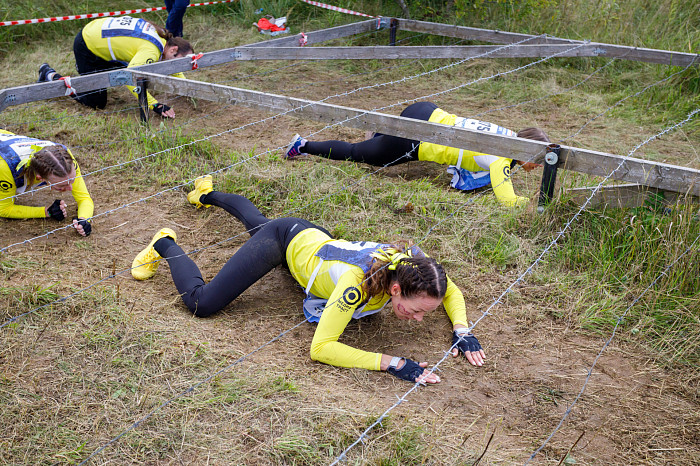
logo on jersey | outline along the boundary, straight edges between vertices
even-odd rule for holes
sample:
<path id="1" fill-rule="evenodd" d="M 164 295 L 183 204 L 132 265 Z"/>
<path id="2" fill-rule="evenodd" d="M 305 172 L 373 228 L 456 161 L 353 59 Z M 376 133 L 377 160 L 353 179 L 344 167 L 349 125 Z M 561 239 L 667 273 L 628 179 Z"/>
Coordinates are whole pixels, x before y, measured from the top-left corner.
<path id="1" fill-rule="evenodd" d="M 510 168 L 509 166 L 505 166 L 503 170 L 503 172 L 506 178 L 510 178 L 511 172 Z"/>
<path id="2" fill-rule="evenodd" d="M 361 301 L 361 294 L 360 290 L 356 287 L 351 286 L 346 289 L 343 293 L 342 297 L 337 301 L 337 306 L 340 308 L 341 312 L 349 312 L 356 308 L 358 303 Z"/>
<path id="3" fill-rule="evenodd" d="M 3 191 L 7 191 L 11 189 L 13 185 L 10 182 L 6 181 L 0 181 L 0 190 Z"/>
<path id="4" fill-rule="evenodd" d="M 355 287 L 348 287 L 344 292 L 342 297 L 342 301 L 346 304 L 352 306 L 356 305 L 361 299 L 361 293 L 359 289 Z"/>

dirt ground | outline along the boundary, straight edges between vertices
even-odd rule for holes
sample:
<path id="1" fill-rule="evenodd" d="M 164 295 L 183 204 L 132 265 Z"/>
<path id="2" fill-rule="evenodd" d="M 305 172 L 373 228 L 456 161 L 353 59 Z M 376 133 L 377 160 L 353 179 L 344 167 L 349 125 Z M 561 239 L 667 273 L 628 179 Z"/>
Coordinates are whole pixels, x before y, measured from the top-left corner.
<path id="1" fill-rule="evenodd" d="M 441 384 L 416 390 L 390 416 L 421 425 L 434 456 L 445 463 L 470 464 L 494 434 L 481 464 L 522 464 L 556 426 L 581 389 L 586 375 L 610 333 L 595 335 L 560 317 L 557 310 L 575 305 L 550 285 L 525 282 L 516 295 L 497 307 L 474 330 L 487 351 L 487 365 L 478 369 L 451 357 L 440 366 Z M 662 367 L 652 354 L 636 343 L 615 339 L 599 359 L 585 391 L 559 432 L 530 464 L 557 464 L 580 437 L 565 464 L 611 464 L 685 465 L 700 464 L 700 413 L 697 388 L 685 385 L 677 373 Z M 74 231 L 60 232 L 15 248 L 2 256 L 33 264 L 28 268 L 6 273 L 5 285 L 33 283 L 40 287 L 57 284 L 50 290 L 64 296 L 126 269 L 158 228 L 169 227 L 178 231 L 178 241 L 186 251 L 215 243 L 240 233 L 239 237 L 192 256 L 209 279 L 245 240 L 242 226 L 220 210 L 195 211 L 185 201 L 185 187 L 105 216 L 95 223 L 95 235 L 77 243 Z M 304 320 L 299 308 L 303 292 L 283 268 L 273 271 L 213 319 L 194 320 L 180 301 L 164 263 L 154 279 L 138 283 L 126 273 L 102 283 L 118 291 L 114 301 L 128 311 L 119 325 L 122 336 L 145 332 L 166 334 L 171 351 L 181 350 L 183 362 L 176 386 L 163 386 L 159 396 L 164 400 Z M 312 362 L 307 354 L 314 327 L 306 322 L 228 372 L 244 376 L 266 370 L 293 380 L 302 390 L 279 403 L 302 404 L 318 414 L 322 408 L 357 418 L 357 434 L 411 386 L 382 373 L 336 368 Z M 83 325 L 88 333 L 97 318 L 82 307 L 73 312 L 68 300 L 65 313 L 50 313 L 45 320 L 33 316 L 17 323 L 21 330 L 4 330 L 5 348 L 1 356 L 4 400 L 31 408 L 31 399 L 56 399 L 59 405 L 71 397 L 71 393 L 58 393 L 52 388 L 63 352 L 72 346 L 62 338 L 66 328 Z M 430 313 L 422 323 L 398 322 L 387 314 L 351 323 L 341 338 L 349 345 L 436 362 L 449 346 L 450 325 L 443 312 Z M 259 151 L 285 145 L 293 133 L 306 134 L 324 125 L 289 117 L 214 139 L 224 150 Z M 499 273 L 468 266 L 454 273 L 465 295 L 469 317 L 474 320 L 523 271 L 514 269 Z M 519 109 L 487 119 L 512 128 L 534 125 L 550 128 L 554 140 L 586 121 L 565 106 L 552 105 L 529 113 Z M 79 436 L 88 445 L 74 457 L 52 458 L 56 461 L 83 458 L 134 422 L 149 406 L 126 402 L 122 416 L 107 420 L 96 417 L 91 428 L 81 424 Z M 98 213 L 159 191 L 157 186 L 126 187 L 119 174 L 103 173 L 88 183 Z M 431 81 L 421 81 L 407 88 L 390 88 L 330 101 L 337 104 L 368 108 L 431 92 Z M 261 427 L 257 434 L 246 420 L 221 437 L 243 442 L 250 456 L 237 458 L 237 463 L 295 463 L 286 459 L 255 456 L 272 434 Z M 197 130 L 210 134 L 266 117 L 265 113 L 234 105 L 197 122 Z M 6 245 L 39 235 L 57 226 L 53 222 L 38 220 L 17 221 L 1 220 L 0 245 Z M 401 180 L 427 178 L 447 187 L 444 167 L 413 163 L 385 170 L 379 176 Z M 205 464 L 207 453 L 183 441 L 183 445 L 165 447 L 166 455 L 147 461 L 160 464 Z M 435 100 L 442 108 L 491 109 L 484 96 L 466 91 Z M 382 427 L 348 455 L 352 461 L 374 464 L 371 452 L 392 429 Z M 199 101 L 196 108 L 183 98 L 174 107 L 182 123 L 222 108 L 217 104 Z M 191 375 L 185 364 L 199 346 L 206 347 L 218 364 Z M 168 410 L 145 428 L 142 437 L 187 424 Z M 678 136 L 671 136 L 655 146 L 659 153 L 679 158 L 687 149 L 678 147 Z M 277 75 L 249 82 L 270 92 L 281 91 L 287 82 Z M 322 133 L 323 138 L 362 139 L 359 130 L 333 128 Z M 132 463 L 136 459 L 108 451 L 96 462 Z M 322 85 L 324 96 L 357 84 L 340 80 Z M 29 445 L 33 439 L 15 430 L 6 433 L 11 443 Z M 536 174 L 516 180 L 516 189 L 531 189 L 539 181 Z M 618 150 L 642 139 L 638 132 L 612 142 Z M 131 104 L 124 92 L 110 92 L 110 106 Z M 83 149 L 83 172 L 99 168 L 99 163 Z M 5 462 L 48 463 L 48 458 L 4 457 Z M 290 94 L 312 98 L 320 90 L 310 86 Z M 88 355 L 81 355 L 74 370 L 92 367 Z M 99 399 L 88 387 L 73 396 Z M 56 102 L 56 108 L 73 111 L 72 102 Z M 31 200 L 39 204 L 54 196 L 39 194 Z M 207 76 L 213 81 L 228 72 L 222 69 Z M 314 76 L 321 82 L 329 72 L 324 68 Z M 294 164 L 335 162 L 302 159 Z M 358 437 L 350 431 L 345 446 Z M 388 112 L 398 114 L 402 106 Z"/>

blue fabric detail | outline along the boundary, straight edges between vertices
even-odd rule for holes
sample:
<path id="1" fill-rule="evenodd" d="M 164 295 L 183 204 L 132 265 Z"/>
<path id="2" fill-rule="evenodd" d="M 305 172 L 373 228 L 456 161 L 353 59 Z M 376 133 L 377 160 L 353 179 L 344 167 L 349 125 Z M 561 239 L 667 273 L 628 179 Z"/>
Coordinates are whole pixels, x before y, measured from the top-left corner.
<path id="1" fill-rule="evenodd" d="M 364 273 L 369 271 L 374 260 L 370 255 L 378 249 L 387 249 L 393 247 L 386 243 L 364 242 L 343 242 L 341 246 L 332 243 L 324 244 L 315 255 L 323 260 L 339 261 L 360 267 Z M 317 297 L 309 292 L 303 302 L 303 309 L 306 320 L 312 323 L 318 323 L 321 315 L 327 304 L 328 299 Z M 356 309 L 352 317 L 356 319 L 379 312 L 381 308 L 373 311 L 362 312 L 366 304 Z M 410 248 L 411 254 L 415 257 L 425 257 L 425 255 L 416 245 Z"/>
<path id="2" fill-rule="evenodd" d="M 331 244 L 324 245 L 315 255 L 324 260 L 336 260 L 360 267 L 366 273 L 371 267 L 373 258 L 370 256 L 377 249 L 390 247 L 390 245 L 370 242 L 351 242 L 348 249 Z"/>
<path id="3" fill-rule="evenodd" d="M 0 141 L 0 155 L 7 164 L 11 172 L 17 188 L 21 188 L 25 184 L 24 175 L 24 166 L 18 168 L 23 159 L 20 156 L 12 147 L 12 145 L 23 142 L 28 143 L 38 142 L 39 140 L 22 136 L 14 136 Z"/>
<path id="4" fill-rule="evenodd" d="M 318 323 L 320 320 L 320 316 L 325 308 L 327 303 L 327 299 L 317 297 L 309 293 L 309 296 L 303 300 L 303 310 L 306 320 L 311 323 Z M 316 313 L 311 313 L 308 309 L 313 309 Z"/>
<path id="5" fill-rule="evenodd" d="M 469 191 L 484 187 L 491 183 L 490 177 L 490 173 L 487 171 L 472 172 L 460 167 L 454 166 L 449 166 L 447 172 L 453 175 L 450 185 L 453 188 L 465 191 Z"/>

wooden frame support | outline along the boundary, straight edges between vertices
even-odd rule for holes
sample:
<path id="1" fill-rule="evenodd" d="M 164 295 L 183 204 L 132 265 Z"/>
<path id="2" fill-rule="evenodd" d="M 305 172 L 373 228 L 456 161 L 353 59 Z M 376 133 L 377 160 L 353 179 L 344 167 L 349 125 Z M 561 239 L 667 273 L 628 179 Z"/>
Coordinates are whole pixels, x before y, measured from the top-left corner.
<path id="1" fill-rule="evenodd" d="M 364 130 L 378 131 L 386 134 L 488 153 L 523 161 L 543 162 L 548 143 L 487 133 L 341 106 L 232 87 L 153 74 L 135 70 L 131 72 L 136 76 L 148 77 L 151 84 L 164 91 L 201 99 L 225 103 L 234 103 L 274 112 L 288 112 L 328 123 L 336 123 Z M 655 187 L 661 189 L 700 196 L 700 170 L 693 169 L 573 147 L 561 146 L 559 168 L 605 177 L 611 173 L 613 179 Z"/>
<path id="2" fill-rule="evenodd" d="M 299 36 L 292 36 L 206 53 L 197 61 L 200 68 L 243 60 L 317 60 L 340 59 L 426 59 L 430 58 L 463 59 L 481 56 L 492 58 L 511 58 L 556 56 L 565 57 L 603 56 L 681 66 L 700 63 L 700 55 L 578 41 L 456 26 L 443 24 L 392 18 L 378 18 L 307 33 L 307 45 L 366 32 L 395 25 L 406 30 L 474 40 L 480 40 L 508 44 L 529 38 L 533 40 L 515 47 L 489 46 L 419 46 L 415 47 L 397 46 L 353 47 L 299 47 Z M 0 112 L 9 106 L 64 96 L 65 89 L 62 82 L 50 82 L 13 87 L 0 91 Z M 72 78 L 73 86 L 79 93 L 126 84 L 134 85 L 128 72 L 117 70 Z M 191 70 L 190 58 L 180 58 L 133 68 L 149 73 L 155 73 L 167 75 Z"/>
<path id="3" fill-rule="evenodd" d="M 7 88 L 0 91 L 0 112 L 10 106 L 23 104 L 36 101 L 65 96 L 65 85 L 61 80 L 47 83 L 40 83 Z M 301 36 L 297 35 L 264 41 L 235 48 L 206 53 L 198 62 L 199 68 L 235 61 L 243 51 L 250 51 L 251 56 L 261 57 L 265 55 L 265 49 L 273 50 L 278 47 L 291 47 L 295 49 L 300 48 L 299 40 Z M 125 70 L 117 70 L 88 75 L 72 77 L 72 84 L 77 92 L 85 92 L 128 84 L 135 85 L 131 74 Z M 385 27 L 385 23 L 375 19 L 350 24 L 307 33 L 307 45 L 345 37 L 370 31 Z M 132 69 L 142 69 L 150 73 L 171 74 L 179 72 L 191 71 L 191 62 L 189 58 L 178 59 L 155 63 Z M 284 52 L 278 52 L 278 56 Z"/>
<path id="4" fill-rule="evenodd" d="M 533 35 L 506 32 L 420 21 L 405 19 L 399 19 L 399 29 L 403 30 L 485 42 L 508 44 L 528 39 L 532 39 L 525 44 L 580 44 L 585 42 L 551 37 L 540 37 Z M 700 64 L 700 54 L 685 53 L 593 42 L 587 44 L 599 50 L 598 56 L 613 57 L 622 59 L 677 66 L 687 66 L 692 63 L 696 66 Z"/>

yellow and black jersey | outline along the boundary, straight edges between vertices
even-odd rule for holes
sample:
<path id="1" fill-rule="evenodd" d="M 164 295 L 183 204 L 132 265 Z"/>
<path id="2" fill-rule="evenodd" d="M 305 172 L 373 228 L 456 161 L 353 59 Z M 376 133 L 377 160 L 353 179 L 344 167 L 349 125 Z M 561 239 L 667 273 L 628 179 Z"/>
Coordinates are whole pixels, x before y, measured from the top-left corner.
<path id="1" fill-rule="evenodd" d="M 142 19 L 124 16 L 120 17 L 101 18 L 90 22 L 82 29 L 82 36 L 89 50 L 102 60 L 121 62 L 128 67 L 135 67 L 156 62 L 160 60 L 163 53 L 166 41 L 158 35 L 154 26 Z M 151 108 L 159 102 L 149 94 L 148 103 Z M 138 98 L 134 86 L 127 86 L 132 93 Z M 186 78 L 181 72 L 172 75 L 179 78 Z"/>
<path id="2" fill-rule="evenodd" d="M 44 206 L 34 207 L 15 204 L 15 195 L 24 192 L 28 185 L 33 185 L 37 180 L 25 180 L 23 173 L 25 168 L 31 163 L 32 156 L 44 147 L 58 145 L 52 142 L 18 135 L 0 129 L 0 217 L 11 218 L 44 218 L 46 214 Z M 75 161 L 76 176 L 72 188 L 72 194 L 78 206 L 78 217 L 85 218 L 93 217 L 94 204 L 89 194 L 77 163 Z"/>
<path id="3" fill-rule="evenodd" d="M 511 165 L 512 159 L 467 150 L 463 150 L 461 160 L 460 167 L 471 172 L 488 171 L 495 196 L 503 204 L 509 206 L 526 204 L 529 200 L 526 198 L 517 196 L 514 191 L 510 176 Z M 453 126 L 461 126 L 476 130 L 511 136 L 516 136 L 516 133 L 511 130 L 486 122 L 458 117 L 457 115 L 448 113 L 441 109 L 435 108 L 428 121 Z M 427 142 L 421 142 L 418 151 L 418 159 L 448 165 L 457 165 L 460 155 L 460 149 Z"/>
<path id="4" fill-rule="evenodd" d="M 352 252 L 377 250 L 366 246 L 378 243 L 355 243 L 333 239 L 318 229 L 310 228 L 298 234 L 290 243 L 286 253 L 286 260 L 292 274 L 299 284 L 314 296 L 326 300 L 326 304 L 321 313 L 311 347 L 311 358 L 332 365 L 346 367 L 356 367 L 374 370 L 380 370 L 381 353 L 368 352 L 342 344 L 338 341 L 345 328 L 352 318 L 359 318 L 377 312 L 383 308 L 390 299 L 390 295 L 375 296 L 368 299 L 363 293 L 361 285 L 365 272 L 362 267 L 351 263 L 353 259 L 339 260 L 328 259 L 329 256 L 319 252 L 330 247 Z M 447 291 L 443 301 L 444 307 L 453 324 L 461 324 L 467 326 L 465 302 L 462 293 L 448 277 Z"/>

